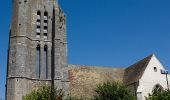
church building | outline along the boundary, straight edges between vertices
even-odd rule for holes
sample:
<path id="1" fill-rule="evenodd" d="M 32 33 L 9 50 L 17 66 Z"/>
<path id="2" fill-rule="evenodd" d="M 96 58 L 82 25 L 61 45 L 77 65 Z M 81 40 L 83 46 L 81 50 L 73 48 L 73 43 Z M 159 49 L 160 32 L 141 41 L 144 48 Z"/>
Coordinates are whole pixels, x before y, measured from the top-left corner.
<path id="1" fill-rule="evenodd" d="M 168 82 L 169 76 L 168 72 L 155 55 L 153 54 L 126 68 L 105 67 L 76 65 L 68 64 L 67 61 L 67 45 L 66 22 L 66 17 L 59 5 L 55 0 L 12 0 L 13 8 L 12 21 L 11 23 L 9 40 L 8 61 L 7 67 L 6 88 L 6 100 L 22 100 L 23 96 L 29 93 L 34 89 L 40 86 L 45 85 L 52 85 L 61 88 L 66 92 L 74 96 L 81 96 L 88 99 L 92 98 L 94 93 L 94 89 L 97 84 L 108 81 L 120 81 L 127 85 L 133 92 L 136 96 L 138 100 L 145 100 L 145 96 L 148 96 L 148 94 L 155 90 L 163 90 L 169 88 Z"/>

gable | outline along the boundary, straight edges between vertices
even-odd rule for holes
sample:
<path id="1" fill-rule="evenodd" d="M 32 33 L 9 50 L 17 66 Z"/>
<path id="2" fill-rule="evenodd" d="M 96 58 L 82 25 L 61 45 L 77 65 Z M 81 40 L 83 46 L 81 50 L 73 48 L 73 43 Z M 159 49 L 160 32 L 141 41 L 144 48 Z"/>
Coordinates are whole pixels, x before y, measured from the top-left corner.
<path id="1" fill-rule="evenodd" d="M 127 85 L 129 85 L 133 83 L 138 81 L 142 76 L 149 62 L 153 55 L 151 55 L 147 57 L 142 60 L 141 60 L 134 64 L 125 69 L 125 72 L 123 82 Z"/>
<path id="2" fill-rule="evenodd" d="M 143 80 L 147 80 L 148 82 L 152 80 L 152 81 L 155 80 L 161 79 L 161 78 L 165 76 L 166 75 L 162 75 L 161 72 L 161 70 L 165 70 L 164 66 L 162 64 L 159 60 L 154 54 L 152 57 L 152 58 L 148 64 L 146 68 L 142 77 L 140 78 Z"/>

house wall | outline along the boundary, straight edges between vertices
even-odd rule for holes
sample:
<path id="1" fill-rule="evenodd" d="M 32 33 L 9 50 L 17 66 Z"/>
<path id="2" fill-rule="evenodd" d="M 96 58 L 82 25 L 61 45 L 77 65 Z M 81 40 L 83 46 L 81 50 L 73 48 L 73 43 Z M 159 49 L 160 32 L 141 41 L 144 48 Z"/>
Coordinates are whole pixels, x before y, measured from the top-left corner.
<path id="1" fill-rule="evenodd" d="M 138 98 L 138 100 L 145 100 L 145 96 L 148 96 L 148 93 L 152 93 L 152 91 L 154 87 L 156 84 L 160 84 L 164 89 L 167 89 L 167 86 L 166 75 L 161 74 L 161 69 L 165 69 L 158 59 L 157 59 L 154 54 L 153 56 L 145 70 L 143 75 L 139 81 L 139 86 L 137 90 Z M 157 69 L 157 72 L 154 71 L 154 67 L 158 68 Z"/>

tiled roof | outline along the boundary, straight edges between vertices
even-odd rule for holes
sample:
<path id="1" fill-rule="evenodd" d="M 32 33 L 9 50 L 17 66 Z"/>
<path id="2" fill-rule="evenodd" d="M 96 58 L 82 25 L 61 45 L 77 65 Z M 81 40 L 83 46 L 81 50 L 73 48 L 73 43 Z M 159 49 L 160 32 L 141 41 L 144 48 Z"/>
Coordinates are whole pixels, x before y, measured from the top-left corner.
<path id="1" fill-rule="evenodd" d="M 108 81 L 113 81 L 113 80 L 117 81 L 121 81 L 125 83 L 127 85 L 129 85 L 133 83 L 138 81 L 140 79 L 144 72 L 147 66 L 153 55 L 151 55 L 138 62 L 125 69 L 126 68 L 121 68 L 109 67 L 111 68 L 105 67 L 91 66 L 73 65 L 68 65 L 69 76 L 70 86 L 70 91 L 71 95 L 75 96 L 79 96 L 87 99 L 88 100 L 95 94 L 94 89 L 95 89 L 97 84 L 102 83 Z"/>
<path id="2" fill-rule="evenodd" d="M 124 80 L 123 80 L 126 85 L 129 85 L 133 83 L 138 81 L 141 77 L 143 74 L 149 62 L 153 55 L 154 54 L 151 55 L 147 57 L 142 60 L 141 60 L 138 62 L 134 64 L 127 68 L 126 69 L 124 75 Z"/>
<path id="3" fill-rule="evenodd" d="M 90 98 L 95 94 L 94 89 L 95 89 L 97 84 L 102 83 L 107 81 L 111 81 L 116 80 L 121 81 L 123 80 L 124 70 L 126 69 L 122 68 L 111 68 L 101 67 L 89 66 L 73 65 L 68 65 L 69 71 L 70 88 L 70 91 L 72 95 L 86 97 L 86 98 Z"/>

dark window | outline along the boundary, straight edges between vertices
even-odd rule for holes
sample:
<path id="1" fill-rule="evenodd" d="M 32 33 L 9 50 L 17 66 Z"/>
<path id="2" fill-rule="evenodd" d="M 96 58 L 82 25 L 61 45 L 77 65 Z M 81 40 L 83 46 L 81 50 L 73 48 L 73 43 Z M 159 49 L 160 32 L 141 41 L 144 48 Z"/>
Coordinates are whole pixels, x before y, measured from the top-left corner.
<path id="1" fill-rule="evenodd" d="M 37 26 L 38 29 L 40 29 L 40 26 Z"/>
<path id="2" fill-rule="evenodd" d="M 45 27 L 43 28 L 47 30 L 47 26 L 43 26 Z"/>
<path id="3" fill-rule="evenodd" d="M 47 39 L 47 33 L 44 33 L 44 35 Z"/>
<path id="4" fill-rule="evenodd" d="M 37 22 L 41 22 L 40 19 L 37 19 Z"/>
<path id="5" fill-rule="evenodd" d="M 48 38 L 47 33 L 48 35 L 48 14 L 45 10 L 44 15 L 44 38 L 47 39 Z"/>
<path id="6" fill-rule="evenodd" d="M 48 23 L 48 20 L 44 20 L 44 23 Z"/>
<path id="7" fill-rule="evenodd" d="M 28 1 L 26 0 L 23 2 L 26 3 Z"/>
<path id="8" fill-rule="evenodd" d="M 46 12 L 44 12 L 44 21 L 48 20 L 48 13 Z"/>
<path id="9" fill-rule="evenodd" d="M 37 11 L 37 15 L 41 15 L 41 12 L 39 11 Z"/>
<path id="10" fill-rule="evenodd" d="M 44 49 L 44 64 L 45 68 L 44 66 L 46 74 L 46 78 L 48 78 L 48 58 L 47 54 L 48 56 L 47 51 L 47 46 L 45 46 Z"/>
<path id="11" fill-rule="evenodd" d="M 38 38 L 40 38 L 40 32 L 41 20 L 41 12 L 39 11 L 37 11 L 37 23 L 36 36 Z"/>
<path id="12" fill-rule="evenodd" d="M 40 33 L 37 33 L 37 35 L 40 35 Z"/>
<path id="13" fill-rule="evenodd" d="M 35 74 L 36 72 L 36 78 L 40 78 L 40 46 L 38 45 L 36 49 L 36 66 L 35 71 L 36 69 Z"/>
<path id="14" fill-rule="evenodd" d="M 161 85 L 157 84 L 158 85 L 155 85 L 152 92 L 159 92 L 163 91 L 163 87 Z"/>
<path id="15" fill-rule="evenodd" d="M 154 67 L 154 72 L 157 72 L 157 67 Z"/>
<path id="16" fill-rule="evenodd" d="M 44 16 L 48 16 L 48 13 L 46 12 L 44 12 Z"/>

